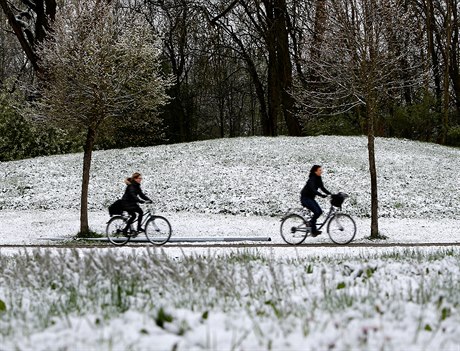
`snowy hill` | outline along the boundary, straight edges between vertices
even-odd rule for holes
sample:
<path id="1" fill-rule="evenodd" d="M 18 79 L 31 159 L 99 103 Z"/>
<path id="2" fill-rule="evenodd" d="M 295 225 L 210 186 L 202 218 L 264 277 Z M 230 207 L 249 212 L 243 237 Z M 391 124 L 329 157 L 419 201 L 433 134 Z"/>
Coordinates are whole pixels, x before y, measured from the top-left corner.
<path id="1" fill-rule="evenodd" d="M 266 138 L 261 137 L 225 139 L 143 148 L 133 148 L 95 152 L 93 156 L 90 185 L 89 206 L 91 210 L 102 210 L 122 195 L 124 188 L 123 179 L 138 170 L 144 175 L 143 190 L 157 202 L 157 208 L 164 212 L 188 211 L 193 212 L 273 216 L 281 214 L 291 207 L 298 207 L 299 193 L 307 178 L 311 164 L 321 164 L 324 168 L 323 178 L 326 188 L 333 192 L 344 191 L 352 195 L 346 206 L 347 211 L 359 217 L 368 217 L 370 212 L 370 185 L 368 169 L 367 138 L 363 137 L 346 137 L 322 136 L 318 137 L 292 138 L 288 137 Z M 456 218 L 460 212 L 460 189 L 459 185 L 460 149 L 450 148 L 432 144 L 392 139 L 376 139 L 376 148 L 380 209 L 379 216 L 399 218 Z M 82 160 L 82 154 L 71 154 L 1 163 L 0 184 L 0 210 L 79 209 Z"/>
<path id="2" fill-rule="evenodd" d="M 330 137 L 296 138 L 279 137 L 218 140 L 175 145 L 95 152 L 93 161 L 90 197 L 90 221 L 92 229 L 103 234 L 108 216 L 105 207 L 123 193 L 123 179 L 135 170 L 144 173 L 143 188 L 158 202 L 157 207 L 172 222 L 174 238 L 180 238 L 271 237 L 273 245 L 255 241 L 246 246 L 205 245 L 167 244 L 159 250 L 150 246 L 131 244 L 126 247 L 58 248 L 23 248 L 23 244 L 40 245 L 51 242 L 46 238 L 69 239 L 77 233 L 79 226 L 79 204 L 82 154 L 75 154 L 1 163 L 0 172 L 0 299 L 0 339 L 5 350 L 95 349 L 151 349 L 204 350 L 264 349 L 283 350 L 316 349 L 350 349 L 354 350 L 399 349 L 455 349 L 459 344 L 460 327 L 458 283 L 460 275 L 459 242 L 459 149 L 402 140 L 378 139 L 376 143 L 380 201 L 379 230 L 390 237 L 385 242 L 393 247 L 331 246 L 327 235 L 309 239 L 301 246 L 280 245 L 279 218 L 271 217 L 298 205 L 298 194 L 313 163 L 324 165 L 324 183 L 332 191 L 346 191 L 352 196 L 345 209 L 358 216 L 356 244 L 367 244 L 369 232 L 369 179 L 365 137 Z"/>

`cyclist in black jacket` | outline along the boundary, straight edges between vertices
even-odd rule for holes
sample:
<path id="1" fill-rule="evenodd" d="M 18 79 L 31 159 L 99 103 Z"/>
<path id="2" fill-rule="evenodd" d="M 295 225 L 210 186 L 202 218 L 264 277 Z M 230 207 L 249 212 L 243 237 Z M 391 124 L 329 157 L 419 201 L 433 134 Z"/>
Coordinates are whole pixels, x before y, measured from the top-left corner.
<path id="1" fill-rule="evenodd" d="M 130 216 L 127 222 L 127 227 L 125 228 L 126 232 L 130 226 L 135 220 L 137 215 L 137 231 L 140 232 L 144 230 L 141 227 L 142 220 L 143 216 L 143 210 L 139 207 L 138 203 L 151 202 L 153 201 L 142 192 L 141 187 L 142 178 L 141 174 L 136 172 L 131 177 L 126 179 L 125 182 L 127 185 L 125 192 L 121 200 L 123 210 L 127 211 Z"/>
<path id="2" fill-rule="evenodd" d="M 311 219 L 312 236 L 316 236 L 322 233 L 316 229 L 316 222 L 323 212 L 321 208 L 315 199 L 316 196 L 320 196 L 324 198 L 332 194 L 324 187 L 321 176 L 323 171 L 321 165 L 314 165 L 310 171 L 309 178 L 307 182 L 301 191 L 301 204 L 313 212 L 313 215 Z M 326 195 L 319 192 L 318 189 L 321 189 Z"/>

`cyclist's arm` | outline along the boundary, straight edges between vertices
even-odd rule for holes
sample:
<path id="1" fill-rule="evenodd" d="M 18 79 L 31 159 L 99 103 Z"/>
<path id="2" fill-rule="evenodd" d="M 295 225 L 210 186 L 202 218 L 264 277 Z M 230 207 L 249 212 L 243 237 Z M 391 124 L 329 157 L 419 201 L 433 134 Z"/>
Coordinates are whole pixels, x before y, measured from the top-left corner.
<path id="1" fill-rule="evenodd" d="M 321 190 L 327 195 L 331 195 L 331 192 L 326 189 L 327 188 L 322 187 Z"/>
<path id="2" fill-rule="evenodd" d="M 306 184 L 306 188 L 308 189 L 306 193 L 310 195 L 310 196 L 313 195 L 322 196 L 322 195 L 317 189 L 315 186 L 314 182 L 310 179 L 309 179 Z"/>
<path id="3" fill-rule="evenodd" d="M 320 183 L 320 189 L 327 195 L 331 195 L 331 192 L 325 188 L 323 183 L 321 178 Z"/>
<path id="4" fill-rule="evenodd" d="M 138 196 L 143 200 L 148 202 L 152 202 L 152 200 L 142 192 L 143 191 L 139 189 L 139 191 Z M 139 202 L 141 202 L 140 200 Z"/>

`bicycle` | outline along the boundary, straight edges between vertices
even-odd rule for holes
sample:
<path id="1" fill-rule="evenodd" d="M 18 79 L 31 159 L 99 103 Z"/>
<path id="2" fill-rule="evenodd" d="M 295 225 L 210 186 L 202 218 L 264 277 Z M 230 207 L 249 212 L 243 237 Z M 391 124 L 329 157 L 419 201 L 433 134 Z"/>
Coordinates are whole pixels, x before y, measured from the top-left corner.
<path id="1" fill-rule="evenodd" d="M 155 212 L 152 206 L 148 203 L 147 209 L 144 213 L 144 217 L 141 224 L 141 228 L 143 228 L 148 241 L 154 245 L 159 246 L 163 245 L 169 241 L 172 232 L 170 223 L 165 217 L 159 216 L 154 214 Z M 107 237 L 110 243 L 117 246 L 123 246 L 132 239 L 136 237 L 143 232 L 136 231 L 133 227 L 134 223 L 127 228 L 127 222 L 130 217 L 125 211 L 124 214 L 112 216 L 110 220 L 107 222 L 106 231 Z"/>
<path id="2" fill-rule="evenodd" d="M 318 231 L 327 224 L 327 232 L 330 238 L 334 243 L 342 245 L 348 244 L 354 239 L 356 232 L 356 226 L 355 222 L 351 216 L 341 212 L 342 204 L 349 195 L 341 193 L 331 195 L 330 208 L 328 214 L 322 223 L 317 223 Z M 294 245 L 300 245 L 308 236 L 312 234 L 312 229 L 310 225 L 311 211 L 305 208 L 290 210 L 281 218 L 280 232 L 283 239 L 287 244 Z"/>

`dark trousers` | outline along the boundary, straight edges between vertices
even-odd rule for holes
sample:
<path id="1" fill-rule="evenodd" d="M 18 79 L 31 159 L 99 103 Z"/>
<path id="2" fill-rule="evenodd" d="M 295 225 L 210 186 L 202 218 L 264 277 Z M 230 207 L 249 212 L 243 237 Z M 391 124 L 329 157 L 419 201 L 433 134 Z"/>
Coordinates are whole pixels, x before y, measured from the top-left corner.
<path id="1" fill-rule="evenodd" d="M 318 203 L 314 199 L 306 197 L 302 197 L 301 200 L 301 205 L 305 207 L 313 212 L 313 216 L 312 216 L 311 220 L 310 220 L 313 232 L 317 231 L 316 224 L 317 220 L 321 215 L 323 212 L 321 208 Z"/>
<path id="2" fill-rule="evenodd" d="M 137 223 L 138 221 L 137 227 L 138 231 L 141 227 L 141 225 L 143 217 L 143 211 L 138 205 L 137 208 L 131 208 L 126 210 L 130 216 L 130 217 L 127 222 L 127 226 L 129 229 L 129 227 L 135 220 L 137 214 Z"/>

